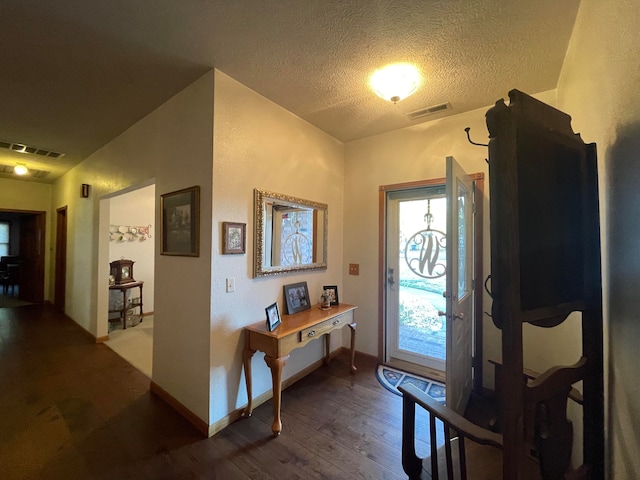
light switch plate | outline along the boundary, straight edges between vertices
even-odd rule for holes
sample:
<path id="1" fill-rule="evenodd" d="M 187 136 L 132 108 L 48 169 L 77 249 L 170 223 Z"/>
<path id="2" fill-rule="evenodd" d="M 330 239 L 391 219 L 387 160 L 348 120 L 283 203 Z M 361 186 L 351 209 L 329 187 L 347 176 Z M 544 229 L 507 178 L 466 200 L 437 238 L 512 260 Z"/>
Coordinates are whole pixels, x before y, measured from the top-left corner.
<path id="1" fill-rule="evenodd" d="M 235 291 L 235 278 L 231 277 L 230 277 L 226 279 L 226 291 L 227 293 L 231 293 Z"/>

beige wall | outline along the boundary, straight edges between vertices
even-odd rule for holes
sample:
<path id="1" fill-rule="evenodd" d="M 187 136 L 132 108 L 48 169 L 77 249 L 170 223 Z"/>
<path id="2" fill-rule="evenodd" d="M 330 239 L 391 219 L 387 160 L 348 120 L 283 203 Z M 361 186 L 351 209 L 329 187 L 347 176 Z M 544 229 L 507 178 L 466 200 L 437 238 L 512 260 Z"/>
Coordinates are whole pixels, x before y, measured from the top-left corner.
<path id="1" fill-rule="evenodd" d="M 222 73 L 216 70 L 214 122 L 214 171 L 213 262 L 211 286 L 211 418 L 213 424 L 247 402 L 242 370 L 243 326 L 266 319 L 264 308 L 276 300 L 283 312 L 283 285 L 306 280 L 312 300 L 318 300 L 323 284 L 342 286 L 343 258 L 343 203 L 344 181 L 343 144 Z M 329 253 L 327 270 L 253 279 L 253 196 L 254 187 L 328 204 L 329 232 Z M 221 255 L 221 226 L 223 221 L 247 223 L 247 255 Z M 318 341 L 293 352 L 283 371 L 284 380 L 322 357 L 322 342 Z M 257 396 L 271 390 L 271 376 L 260 352 L 253 356 L 253 395 Z M 235 293 L 225 293 L 225 280 L 228 276 L 235 278 Z M 342 335 L 334 332 L 332 349 L 342 345 Z M 359 312 L 355 314 L 358 321 L 364 318 Z M 342 301 L 350 302 L 346 294 Z"/>
<path id="2" fill-rule="evenodd" d="M 51 264 L 54 258 L 52 254 L 52 244 L 55 238 L 55 210 L 52 211 L 51 206 L 52 185 L 26 181 L 0 178 L 0 209 L 6 210 L 41 211 L 46 212 L 45 256 L 44 261 L 45 274 L 44 297 L 45 301 L 53 300 L 53 292 L 51 291 L 53 283 L 49 278 L 53 269 Z"/>
<path id="3" fill-rule="evenodd" d="M 160 224 L 159 194 L 195 185 L 201 186 L 200 257 L 160 257 L 160 235 L 155 235 L 155 298 L 153 380 L 161 387 L 207 423 L 209 418 L 209 331 L 211 256 L 213 113 L 213 72 L 210 72 L 103 147 L 78 166 L 65 175 L 54 186 L 53 209 L 68 204 L 67 314 L 88 331 L 98 336 L 106 334 L 106 326 L 109 258 L 108 253 L 109 198 L 121 190 L 156 182 L 156 214 L 154 224 Z M 90 199 L 79 198 L 80 183 L 92 184 Z"/>
<path id="4" fill-rule="evenodd" d="M 638 286 L 640 282 L 640 256 L 638 247 L 640 234 L 640 197 L 637 192 L 640 181 L 640 32 L 640 11 L 636 0 L 619 0 L 615 2 L 604 2 L 597 0 L 582 0 L 580 8 L 558 86 L 558 106 L 572 115 L 574 128 L 586 141 L 595 141 L 598 147 L 601 204 L 605 314 L 605 356 L 608 360 L 606 375 L 607 422 L 606 427 L 609 473 L 608 478 L 623 479 L 640 478 L 640 459 L 638 446 L 640 442 L 640 375 L 638 371 L 638 346 L 640 342 L 640 303 L 638 299 Z"/>

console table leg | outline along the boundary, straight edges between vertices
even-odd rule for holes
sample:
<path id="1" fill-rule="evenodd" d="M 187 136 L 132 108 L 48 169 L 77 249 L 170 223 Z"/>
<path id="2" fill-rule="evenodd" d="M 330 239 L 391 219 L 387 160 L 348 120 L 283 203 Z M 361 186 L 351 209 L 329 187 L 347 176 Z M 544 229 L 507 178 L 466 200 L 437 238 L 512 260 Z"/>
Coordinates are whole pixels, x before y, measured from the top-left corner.
<path id="1" fill-rule="evenodd" d="M 354 375 L 357 371 L 355 364 L 355 339 L 356 329 L 357 323 L 350 323 L 349 327 L 351 331 L 350 357 L 350 373 Z"/>
<path id="2" fill-rule="evenodd" d="M 140 284 L 139 288 L 140 292 L 140 322 L 142 322 L 144 314 L 143 311 L 143 284 Z"/>
<path id="3" fill-rule="evenodd" d="M 274 407 L 274 420 L 272 426 L 272 431 L 275 436 L 279 436 L 282 430 L 282 425 L 280 413 L 281 407 L 281 391 L 282 369 L 289 357 L 289 355 L 277 358 L 275 358 L 265 355 L 265 361 L 267 365 L 271 370 L 272 376 L 273 399 Z"/>
<path id="4" fill-rule="evenodd" d="M 243 413 L 243 416 L 250 417 L 252 414 L 252 381 L 251 364 L 251 360 L 255 352 L 255 351 L 248 348 L 245 348 L 243 352 L 243 360 L 245 375 L 246 388 L 247 392 L 248 403 Z"/>
<path id="5" fill-rule="evenodd" d="M 330 359 L 331 359 L 330 354 L 331 350 L 330 349 L 330 333 L 328 333 L 324 335 L 325 339 L 325 353 L 324 364 L 329 367 Z"/>
<path id="6" fill-rule="evenodd" d="M 128 310 L 125 310 L 121 311 L 121 319 L 123 326 L 123 330 L 126 329 L 126 311 Z M 126 293 L 127 291 L 126 289 L 122 289 L 123 297 L 123 308 L 126 309 L 127 305 Z"/>

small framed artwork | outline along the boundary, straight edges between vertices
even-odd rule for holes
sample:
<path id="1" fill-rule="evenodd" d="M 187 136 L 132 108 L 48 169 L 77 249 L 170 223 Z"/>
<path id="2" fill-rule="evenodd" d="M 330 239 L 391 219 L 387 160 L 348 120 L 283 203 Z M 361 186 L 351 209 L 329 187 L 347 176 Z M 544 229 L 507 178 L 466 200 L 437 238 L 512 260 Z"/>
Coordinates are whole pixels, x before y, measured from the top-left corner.
<path id="1" fill-rule="evenodd" d="M 334 285 L 332 286 L 323 286 L 323 291 L 327 293 L 329 296 L 331 304 L 331 306 L 335 306 L 339 305 L 338 291 L 338 287 Z"/>
<path id="2" fill-rule="evenodd" d="M 290 315 L 306 310 L 310 309 L 311 306 L 310 301 L 307 284 L 306 282 L 301 282 L 284 286 L 284 295 L 287 307 L 287 313 Z"/>
<path id="3" fill-rule="evenodd" d="M 199 186 L 192 187 L 161 195 L 161 213 L 162 217 L 161 228 L 161 255 L 187 256 L 199 256 L 199 212 L 200 190 Z"/>
<path id="4" fill-rule="evenodd" d="M 246 223 L 241 223 L 223 222 L 223 245 L 222 254 L 244 254 L 246 251 Z"/>
<path id="5" fill-rule="evenodd" d="M 266 314 L 266 318 L 267 318 L 266 322 L 268 331 L 272 331 L 281 323 L 281 319 L 279 310 L 277 302 L 265 308 Z"/>

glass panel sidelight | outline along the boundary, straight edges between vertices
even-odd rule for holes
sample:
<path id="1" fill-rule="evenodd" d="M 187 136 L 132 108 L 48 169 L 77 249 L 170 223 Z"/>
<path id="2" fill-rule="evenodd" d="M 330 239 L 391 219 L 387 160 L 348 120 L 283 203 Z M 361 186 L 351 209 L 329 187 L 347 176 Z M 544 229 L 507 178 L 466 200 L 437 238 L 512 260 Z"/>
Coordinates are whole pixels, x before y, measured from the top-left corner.
<path id="1" fill-rule="evenodd" d="M 467 261 L 468 230 L 466 210 L 470 204 L 470 192 L 462 182 L 457 182 L 458 209 L 457 213 L 458 219 L 458 266 L 458 298 L 462 298 L 467 295 L 469 289 Z"/>

